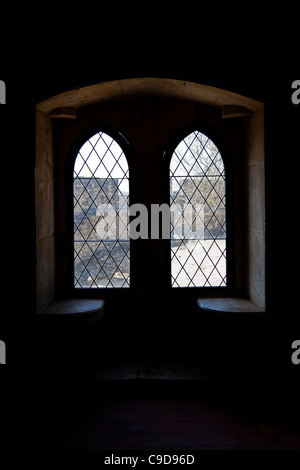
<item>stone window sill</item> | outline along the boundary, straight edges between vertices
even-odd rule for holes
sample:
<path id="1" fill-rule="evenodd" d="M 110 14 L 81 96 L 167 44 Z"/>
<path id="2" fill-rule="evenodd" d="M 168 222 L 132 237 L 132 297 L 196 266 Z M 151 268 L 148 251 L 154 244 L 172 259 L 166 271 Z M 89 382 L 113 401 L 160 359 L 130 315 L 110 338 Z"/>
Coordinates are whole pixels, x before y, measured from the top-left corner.
<path id="1" fill-rule="evenodd" d="M 53 301 L 39 313 L 41 318 L 52 323 L 67 324 L 77 326 L 81 326 L 85 324 L 93 324 L 99 322 L 102 318 L 104 314 L 104 300 L 86 299 L 70 299 L 66 300 L 57 300 Z"/>
<path id="2" fill-rule="evenodd" d="M 231 297 L 226 298 L 207 298 L 197 299 L 197 306 L 198 312 L 201 316 L 206 317 L 211 316 L 215 318 L 222 317 L 239 317 L 243 316 L 246 317 L 264 313 L 264 310 L 248 299 Z"/>

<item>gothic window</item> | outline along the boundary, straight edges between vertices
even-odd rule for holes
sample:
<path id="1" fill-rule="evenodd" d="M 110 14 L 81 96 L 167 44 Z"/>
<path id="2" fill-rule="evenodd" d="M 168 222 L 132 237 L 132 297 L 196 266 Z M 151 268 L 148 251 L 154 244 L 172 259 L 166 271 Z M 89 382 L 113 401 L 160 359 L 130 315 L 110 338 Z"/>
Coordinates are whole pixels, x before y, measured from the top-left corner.
<path id="1" fill-rule="evenodd" d="M 195 131 L 184 138 L 177 146 L 173 152 L 169 167 L 170 189 L 171 224 L 171 287 L 215 287 L 226 286 L 227 282 L 226 253 L 226 209 L 225 186 L 225 171 L 222 156 L 213 141 L 199 131 Z"/>
<path id="2" fill-rule="evenodd" d="M 73 172 L 73 198 L 74 238 L 74 288 L 130 288 L 130 246 L 128 230 L 129 169 L 127 159 L 121 146 L 109 135 L 103 132 L 98 132 L 87 140 L 80 149 L 76 157 Z"/>

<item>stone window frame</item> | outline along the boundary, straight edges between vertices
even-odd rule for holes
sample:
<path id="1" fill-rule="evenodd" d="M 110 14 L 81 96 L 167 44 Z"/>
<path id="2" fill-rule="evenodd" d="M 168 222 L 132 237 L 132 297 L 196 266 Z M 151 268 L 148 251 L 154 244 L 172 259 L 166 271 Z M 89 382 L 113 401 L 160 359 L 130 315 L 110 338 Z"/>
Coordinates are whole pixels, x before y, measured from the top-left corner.
<path id="1" fill-rule="evenodd" d="M 106 82 L 69 91 L 50 98 L 36 105 L 36 249 L 36 304 L 38 312 L 59 295 L 56 265 L 56 253 L 55 248 L 60 236 L 55 224 L 56 213 L 55 198 L 55 181 L 62 177 L 60 169 L 54 165 L 52 124 L 54 119 L 76 120 L 77 112 L 84 108 L 98 103 L 152 96 L 169 99 L 181 100 L 219 109 L 221 120 L 243 120 L 245 124 L 244 128 L 243 143 L 244 148 L 242 165 L 244 172 L 243 182 L 246 188 L 245 226 L 241 229 L 238 225 L 236 231 L 243 230 L 238 242 L 244 244 L 246 261 L 242 266 L 237 260 L 235 268 L 237 277 L 236 294 L 240 294 L 238 283 L 241 272 L 246 280 L 246 290 L 241 293 L 263 309 L 266 305 L 265 292 L 265 223 L 264 154 L 264 105 L 260 102 L 238 94 L 201 84 L 179 80 L 152 78 L 137 78 Z M 59 217 L 66 217 L 63 212 Z"/>

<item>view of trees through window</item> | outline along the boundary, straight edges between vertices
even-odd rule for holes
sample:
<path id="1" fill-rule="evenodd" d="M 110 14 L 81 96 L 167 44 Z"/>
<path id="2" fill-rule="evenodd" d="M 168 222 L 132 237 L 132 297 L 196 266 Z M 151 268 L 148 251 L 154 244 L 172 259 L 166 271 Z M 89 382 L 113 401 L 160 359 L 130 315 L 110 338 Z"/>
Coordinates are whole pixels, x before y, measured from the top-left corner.
<path id="1" fill-rule="evenodd" d="M 171 230 L 171 279 L 172 287 L 213 287 L 226 285 L 226 225 L 225 202 L 225 173 L 223 161 L 220 152 L 213 142 L 205 135 L 197 131 L 190 134 L 180 142 L 173 153 L 170 165 L 170 204 L 172 209 Z"/>

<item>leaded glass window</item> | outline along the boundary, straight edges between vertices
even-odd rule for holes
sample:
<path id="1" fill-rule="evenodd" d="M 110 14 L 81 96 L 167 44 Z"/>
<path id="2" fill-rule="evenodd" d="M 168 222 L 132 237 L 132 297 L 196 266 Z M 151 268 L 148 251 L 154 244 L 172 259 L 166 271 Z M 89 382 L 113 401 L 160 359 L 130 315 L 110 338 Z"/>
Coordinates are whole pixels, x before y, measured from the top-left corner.
<path id="1" fill-rule="evenodd" d="M 99 132 L 86 141 L 79 151 L 75 161 L 73 173 L 74 259 L 74 288 L 126 288 L 130 286 L 130 247 L 128 227 L 129 169 L 127 159 L 120 145 L 110 136 L 103 132 Z"/>
<path id="2" fill-rule="evenodd" d="M 222 156 L 213 141 L 199 131 L 194 131 L 182 140 L 173 152 L 169 168 L 170 188 L 171 226 L 171 287 L 215 287 L 226 286 L 226 209 L 225 186 L 225 171 Z"/>

